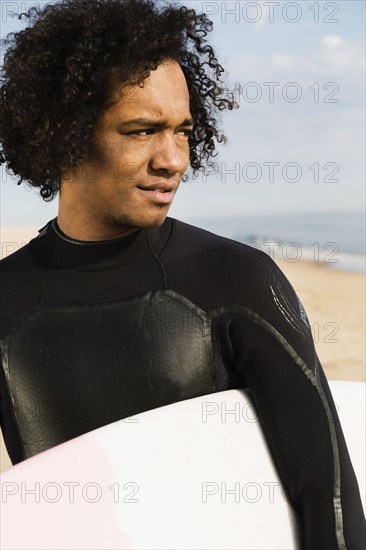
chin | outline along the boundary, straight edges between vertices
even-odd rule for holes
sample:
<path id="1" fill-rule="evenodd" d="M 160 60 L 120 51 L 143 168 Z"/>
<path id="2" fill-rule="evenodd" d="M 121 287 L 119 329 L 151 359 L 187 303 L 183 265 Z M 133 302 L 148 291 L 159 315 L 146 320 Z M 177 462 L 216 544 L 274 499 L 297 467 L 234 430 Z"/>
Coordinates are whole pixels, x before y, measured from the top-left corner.
<path id="1" fill-rule="evenodd" d="M 165 215 L 160 215 L 150 219 L 151 220 L 145 220 L 138 225 L 139 227 L 144 228 L 156 228 L 162 225 L 167 217 L 167 213 L 163 214 Z"/>
<path id="2" fill-rule="evenodd" d="M 124 215 L 112 215 L 114 216 L 109 215 L 104 218 L 105 222 L 110 226 L 114 227 L 116 230 L 138 228 L 142 228 L 146 229 L 151 228 L 157 228 L 163 224 L 167 216 L 167 210 L 164 209 L 164 211 L 156 212 L 152 215 L 146 214 L 142 216 L 134 215 L 130 216 Z"/>
<path id="3" fill-rule="evenodd" d="M 158 215 L 150 216 L 145 216 L 141 218 L 136 217 L 128 219 L 123 221 L 123 225 L 126 226 L 143 229 L 152 229 L 160 227 L 164 222 L 167 216 L 167 213 L 159 213 Z"/>
<path id="4" fill-rule="evenodd" d="M 136 219 L 136 226 L 143 228 L 156 228 L 162 225 L 167 217 L 169 209 L 165 207 L 167 206 L 155 210 L 151 212 L 147 212 L 142 216 L 141 216 L 140 220 Z"/>

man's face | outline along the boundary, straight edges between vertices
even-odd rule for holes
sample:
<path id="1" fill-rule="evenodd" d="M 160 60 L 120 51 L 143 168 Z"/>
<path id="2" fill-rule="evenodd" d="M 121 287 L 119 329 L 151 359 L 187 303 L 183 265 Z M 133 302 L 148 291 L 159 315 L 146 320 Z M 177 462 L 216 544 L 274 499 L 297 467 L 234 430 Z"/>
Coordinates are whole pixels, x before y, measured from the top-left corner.
<path id="1" fill-rule="evenodd" d="M 169 61 L 161 64 L 144 82 L 144 87 L 130 86 L 114 90 L 112 97 L 120 99 L 103 112 L 96 126 L 90 156 L 72 172 L 72 177 L 61 181 L 60 210 L 64 219 L 67 215 L 67 208 L 78 218 L 80 227 L 92 223 L 96 228 L 95 234 L 108 239 L 137 227 L 156 227 L 163 224 L 179 184 L 189 164 L 189 149 L 188 136 L 193 127 L 189 105 L 189 92 L 183 72 L 176 62 Z"/>

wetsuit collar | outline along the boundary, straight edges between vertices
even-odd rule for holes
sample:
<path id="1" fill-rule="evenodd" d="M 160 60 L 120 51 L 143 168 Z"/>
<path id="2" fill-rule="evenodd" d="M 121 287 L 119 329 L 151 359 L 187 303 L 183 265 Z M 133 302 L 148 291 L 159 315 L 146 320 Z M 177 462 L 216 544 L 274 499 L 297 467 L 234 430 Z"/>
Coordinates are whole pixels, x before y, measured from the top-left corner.
<path id="1" fill-rule="evenodd" d="M 127 239 L 130 235 L 134 235 L 137 232 L 142 230 L 140 228 L 136 228 L 136 231 L 113 239 L 89 241 L 73 239 L 62 232 L 57 223 L 57 217 L 50 222 L 56 234 L 62 239 L 72 244 L 83 246 L 93 246 L 97 245 L 100 246 L 107 244 L 118 242 Z"/>
<path id="2" fill-rule="evenodd" d="M 56 218 L 48 222 L 46 226 L 40 229 L 38 237 L 32 241 L 32 251 L 38 264 L 44 269 L 69 269 L 98 271 L 124 265 L 154 255 L 159 255 L 166 245 L 171 233 L 172 219 L 168 217 L 160 227 L 152 229 L 141 228 L 129 234 L 115 239 L 99 241 L 80 241 L 69 237 L 62 232 L 58 226 Z"/>

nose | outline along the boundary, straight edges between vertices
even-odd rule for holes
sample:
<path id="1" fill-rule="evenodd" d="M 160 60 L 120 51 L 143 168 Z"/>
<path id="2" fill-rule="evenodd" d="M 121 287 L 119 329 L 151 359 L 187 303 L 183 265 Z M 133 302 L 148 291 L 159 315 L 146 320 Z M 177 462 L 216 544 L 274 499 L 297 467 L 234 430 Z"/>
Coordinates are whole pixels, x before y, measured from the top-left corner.
<path id="1" fill-rule="evenodd" d="M 167 131 L 162 131 L 157 134 L 153 146 L 150 163 L 151 168 L 155 171 L 163 170 L 173 175 L 179 173 L 183 175 L 188 166 L 189 160 L 189 148 L 188 141 L 179 136 Z"/>

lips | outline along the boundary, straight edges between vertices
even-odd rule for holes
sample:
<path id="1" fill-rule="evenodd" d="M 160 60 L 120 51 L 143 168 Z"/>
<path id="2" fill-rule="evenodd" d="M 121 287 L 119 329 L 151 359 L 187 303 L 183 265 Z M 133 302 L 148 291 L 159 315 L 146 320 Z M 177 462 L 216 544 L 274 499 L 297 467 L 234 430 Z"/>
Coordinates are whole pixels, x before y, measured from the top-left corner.
<path id="1" fill-rule="evenodd" d="M 165 182 L 160 182 L 162 183 L 158 183 L 150 185 L 143 186 L 141 185 L 138 186 L 139 189 L 150 191 L 157 191 L 162 193 L 166 192 L 170 192 L 176 189 L 177 185 Z"/>
<path id="2" fill-rule="evenodd" d="M 142 195 L 155 204 L 166 205 L 170 204 L 173 200 L 175 192 L 178 186 L 165 182 L 161 182 L 163 183 L 158 183 L 147 186 L 137 186 L 137 189 L 143 191 Z"/>

